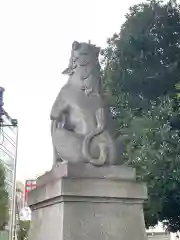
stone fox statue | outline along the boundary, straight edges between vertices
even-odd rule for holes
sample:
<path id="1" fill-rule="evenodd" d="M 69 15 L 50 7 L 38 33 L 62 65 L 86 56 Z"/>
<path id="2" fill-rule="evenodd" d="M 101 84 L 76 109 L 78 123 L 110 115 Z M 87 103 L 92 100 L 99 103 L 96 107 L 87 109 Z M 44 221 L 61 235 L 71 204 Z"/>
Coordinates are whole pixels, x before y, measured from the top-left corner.
<path id="1" fill-rule="evenodd" d="M 50 116 L 52 121 L 51 130 L 52 139 L 54 151 L 54 166 L 60 161 L 68 161 L 74 163 L 81 162 L 90 163 L 96 166 L 101 166 L 105 164 L 110 165 L 117 164 L 117 159 L 118 155 L 117 150 L 117 143 L 113 137 L 110 129 L 111 125 L 109 112 L 104 103 L 101 87 L 100 67 L 98 59 L 100 48 L 88 43 L 73 42 L 70 60 L 68 68 L 62 73 L 69 75 L 68 81 L 59 93 L 52 107 L 51 114 Z"/>

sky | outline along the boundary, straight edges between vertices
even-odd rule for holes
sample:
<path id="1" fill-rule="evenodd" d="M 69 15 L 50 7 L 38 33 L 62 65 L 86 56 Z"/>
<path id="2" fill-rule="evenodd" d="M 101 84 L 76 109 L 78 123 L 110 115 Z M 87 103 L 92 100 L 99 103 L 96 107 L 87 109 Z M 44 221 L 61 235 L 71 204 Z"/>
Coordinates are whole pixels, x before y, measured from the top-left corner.
<path id="1" fill-rule="evenodd" d="M 83 0 L 26 0 L 0 0 L 0 86 L 5 88 L 4 98 L 5 108 L 11 117 L 18 119 L 19 125 L 19 134 L 17 164 L 17 179 L 23 181 L 30 178 L 33 178 L 51 169 L 52 163 L 52 146 L 50 132 L 50 123 L 49 114 L 53 103 L 62 86 L 66 83 L 67 77 L 62 76 L 61 72 L 67 67 L 71 49 L 71 45 L 74 40 L 79 41 L 91 42 L 101 47 L 105 47 L 107 38 L 112 36 L 114 32 L 119 32 L 121 26 L 125 19 L 125 15 L 132 4 L 140 2 L 140 0 L 128 0 L 124 1 L 116 0 L 93 0 L 89 1 Z"/>

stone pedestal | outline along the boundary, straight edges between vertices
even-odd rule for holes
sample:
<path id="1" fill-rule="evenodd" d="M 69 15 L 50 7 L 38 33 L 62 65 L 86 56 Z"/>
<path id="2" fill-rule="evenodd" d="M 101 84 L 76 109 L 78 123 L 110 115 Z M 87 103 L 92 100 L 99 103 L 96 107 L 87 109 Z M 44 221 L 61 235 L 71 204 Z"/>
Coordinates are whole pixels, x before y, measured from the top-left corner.
<path id="1" fill-rule="evenodd" d="M 32 221 L 29 236 L 29 240 L 145 240 L 146 238 L 143 211 L 142 203 L 147 196 L 146 187 L 144 184 L 136 182 L 135 177 L 135 170 L 126 166 L 94 167 L 87 164 L 81 164 L 75 165 L 67 163 L 62 163 L 52 171 L 47 173 L 37 180 L 38 187 L 29 194 L 29 205 L 32 210 Z"/>

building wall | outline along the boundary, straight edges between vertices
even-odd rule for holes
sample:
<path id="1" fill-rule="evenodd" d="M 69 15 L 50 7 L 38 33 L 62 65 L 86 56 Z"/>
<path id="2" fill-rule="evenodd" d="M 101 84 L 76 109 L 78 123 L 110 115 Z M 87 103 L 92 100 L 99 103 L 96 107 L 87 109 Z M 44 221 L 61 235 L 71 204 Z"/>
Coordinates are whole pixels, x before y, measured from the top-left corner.
<path id="1" fill-rule="evenodd" d="M 152 233 L 148 233 L 147 235 L 147 239 L 150 240 L 170 240 L 171 238 L 169 233 L 161 232 L 154 232 Z"/>

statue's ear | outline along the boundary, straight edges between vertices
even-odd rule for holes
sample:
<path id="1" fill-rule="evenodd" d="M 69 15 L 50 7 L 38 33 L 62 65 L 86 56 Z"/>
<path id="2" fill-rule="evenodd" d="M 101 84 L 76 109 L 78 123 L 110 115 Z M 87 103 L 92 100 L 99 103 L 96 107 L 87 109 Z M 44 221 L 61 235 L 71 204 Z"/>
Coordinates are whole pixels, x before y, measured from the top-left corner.
<path id="1" fill-rule="evenodd" d="M 98 56 L 101 49 L 100 47 L 96 47 L 96 55 Z"/>
<path id="2" fill-rule="evenodd" d="M 80 43 L 76 41 L 74 41 L 72 45 L 72 49 L 75 50 L 76 50 L 80 47 Z"/>

